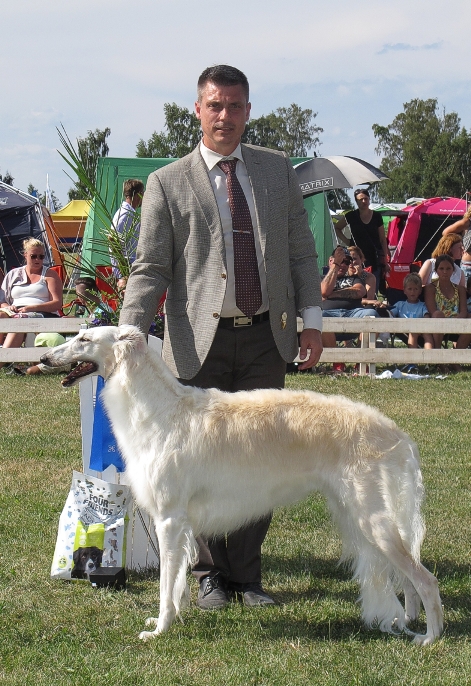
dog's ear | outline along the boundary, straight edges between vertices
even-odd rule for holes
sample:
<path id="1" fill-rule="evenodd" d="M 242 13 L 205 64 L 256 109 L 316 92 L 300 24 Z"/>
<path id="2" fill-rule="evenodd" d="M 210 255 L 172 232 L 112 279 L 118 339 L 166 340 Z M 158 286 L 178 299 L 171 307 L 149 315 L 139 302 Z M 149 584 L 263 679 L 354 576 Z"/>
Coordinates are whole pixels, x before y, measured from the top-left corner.
<path id="1" fill-rule="evenodd" d="M 117 340 L 113 347 L 116 361 L 118 364 L 125 359 L 130 361 L 134 360 L 138 357 L 145 354 L 147 349 L 147 345 L 145 337 L 137 327 L 124 325 L 118 327 L 118 333 Z"/>

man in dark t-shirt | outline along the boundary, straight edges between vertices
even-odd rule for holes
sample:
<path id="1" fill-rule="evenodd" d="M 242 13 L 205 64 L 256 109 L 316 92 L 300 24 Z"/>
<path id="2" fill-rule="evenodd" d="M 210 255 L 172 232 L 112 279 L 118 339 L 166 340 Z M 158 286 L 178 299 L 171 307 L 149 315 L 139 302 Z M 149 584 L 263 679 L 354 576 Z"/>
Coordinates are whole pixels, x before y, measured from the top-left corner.
<path id="1" fill-rule="evenodd" d="M 349 252 L 339 245 L 334 251 L 329 259 L 329 270 L 321 283 L 323 317 L 378 317 L 376 310 L 362 307 L 362 299 L 366 294 L 366 289 L 361 279 L 356 275 L 349 276 L 347 272 L 352 259 Z M 332 332 L 322 332 L 322 339 L 324 347 L 336 347 L 336 335 Z"/>

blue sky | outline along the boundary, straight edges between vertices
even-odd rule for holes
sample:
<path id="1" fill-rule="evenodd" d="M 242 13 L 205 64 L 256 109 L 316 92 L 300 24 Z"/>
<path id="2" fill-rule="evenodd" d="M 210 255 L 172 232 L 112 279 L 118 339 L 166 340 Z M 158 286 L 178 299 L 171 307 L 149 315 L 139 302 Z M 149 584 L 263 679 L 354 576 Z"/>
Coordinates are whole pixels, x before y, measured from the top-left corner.
<path id="1" fill-rule="evenodd" d="M 252 115 L 256 117 L 293 102 L 317 112 L 316 124 L 323 128 L 321 155 L 353 155 L 377 164 L 372 124 L 388 125 L 411 98 L 437 98 L 441 107 L 459 113 L 463 127 L 471 128 L 469 27 L 471 23 L 470 0 L 450 0 L 445 4 L 436 0 L 373 0 L 369 3 L 353 3 L 346 0 L 248 1 L 233 3 L 185 0 L 142 0 L 134 5 L 122 0 L 50 0 L 19 0 L 1 8 L 0 173 L 11 172 L 16 186 L 25 189 L 30 182 L 43 191 L 49 173 L 50 185 L 64 205 L 67 201 L 67 191 L 71 184 L 63 170 L 67 167 L 57 152 L 60 145 L 55 127 L 62 123 L 72 140 L 97 128 L 110 127 L 110 156 L 133 157 L 137 142 L 164 128 L 163 106 L 166 101 L 193 108 L 196 78 L 207 65 L 229 63 L 246 72 L 251 86 Z"/>

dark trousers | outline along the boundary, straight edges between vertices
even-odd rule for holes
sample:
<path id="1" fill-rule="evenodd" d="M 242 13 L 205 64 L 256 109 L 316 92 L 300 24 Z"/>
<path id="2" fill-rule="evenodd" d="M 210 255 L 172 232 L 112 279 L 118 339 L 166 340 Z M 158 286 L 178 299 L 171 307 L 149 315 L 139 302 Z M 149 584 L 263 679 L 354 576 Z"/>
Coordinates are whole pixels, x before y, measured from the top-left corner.
<path id="1" fill-rule="evenodd" d="M 286 364 L 279 354 L 274 341 L 269 321 L 234 329 L 218 328 L 216 335 L 207 358 L 196 376 L 189 380 L 180 380 L 182 384 L 206 388 L 212 387 L 229 392 L 267 388 L 284 388 Z M 272 515 L 224 537 L 219 537 L 208 541 L 199 537 L 199 558 L 193 569 L 194 576 L 199 580 L 216 572 L 221 572 L 228 582 L 239 583 L 261 582 L 261 547 L 267 533 Z"/>

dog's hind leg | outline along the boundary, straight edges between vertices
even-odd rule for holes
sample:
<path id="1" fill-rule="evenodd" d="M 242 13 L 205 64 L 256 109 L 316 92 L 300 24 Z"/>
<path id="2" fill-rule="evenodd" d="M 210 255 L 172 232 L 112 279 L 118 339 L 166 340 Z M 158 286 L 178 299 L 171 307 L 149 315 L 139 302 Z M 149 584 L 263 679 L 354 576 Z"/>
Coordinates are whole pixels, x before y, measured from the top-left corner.
<path id="1" fill-rule="evenodd" d="M 186 576 L 188 566 L 195 556 L 196 544 L 191 529 L 184 515 L 179 515 L 169 516 L 165 519 L 155 519 L 155 525 L 159 544 L 161 565 L 160 574 L 160 606 L 158 618 L 150 618 L 146 619 L 146 625 L 156 625 L 154 631 L 141 631 L 139 638 L 147 640 L 167 631 L 188 599 L 188 590 Z"/>
<path id="2" fill-rule="evenodd" d="M 395 552 L 392 562 L 396 568 L 400 570 L 405 577 L 410 581 L 421 600 L 425 611 L 427 623 L 427 632 L 423 635 L 415 635 L 414 642 L 421 645 L 430 645 L 435 639 L 439 637 L 443 629 L 443 611 L 438 586 L 438 582 L 434 575 L 429 572 L 420 562 L 416 563 L 403 547 L 402 551 L 399 547 Z M 411 612 L 417 611 L 417 601 L 415 597 L 408 594 L 406 589 L 406 602 L 412 605 Z M 409 607 L 406 607 L 407 613 L 409 615 Z"/>
<path id="3" fill-rule="evenodd" d="M 405 602 L 405 620 L 407 624 L 417 619 L 420 613 L 421 601 L 420 597 L 410 580 L 406 577 L 403 578 L 403 587 Z"/>
<path id="4" fill-rule="evenodd" d="M 409 580 L 421 600 L 425 610 L 427 622 L 427 632 L 423 635 L 415 635 L 414 642 L 423 645 L 431 644 L 441 634 L 443 626 L 443 613 L 437 580 L 420 562 L 416 562 L 404 544 L 398 529 L 390 521 L 388 525 L 384 523 L 373 528 L 373 534 L 378 548 L 387 559 L 392 569 L 399 579 Z M 418 613 L 417 599 L 406 582 L 405 587 L 407 607 L 407 613 Z M 404 628 L 399 621 L 398 628 Z M 404 614 L 404 625 L 407 618 Z"/>
<path id="5" fill-rule="evenodd" d="M 391 565 L 381 552 L 368 542 L 364 541 L 359 545 L 357 553 L 352 564 L 354 575 L 360 586 L 360 601 L 362 609 L 362 619 L 367 627 L 377 626 L 382 632 L 394 633 L 394 627 L 403 630 L 406 624 L 404 610 L 396 594 Z"/>

